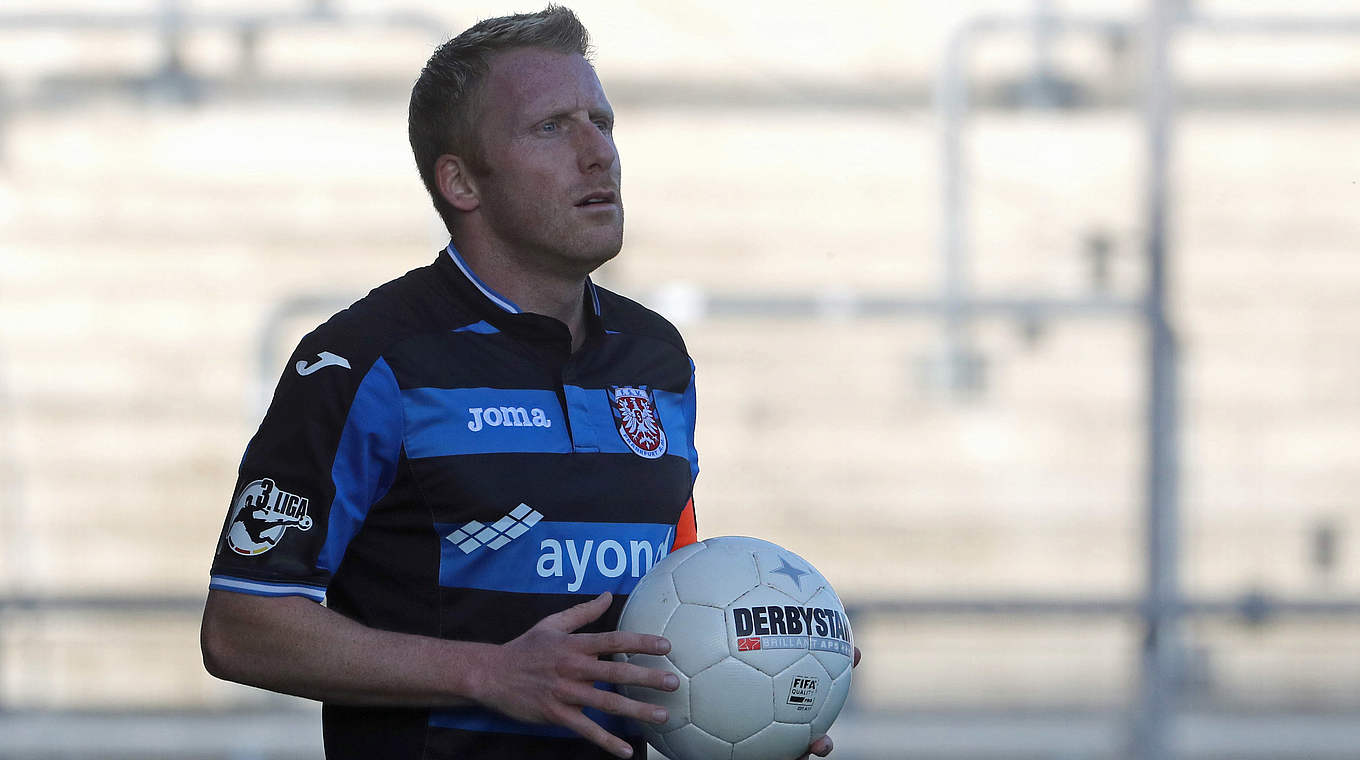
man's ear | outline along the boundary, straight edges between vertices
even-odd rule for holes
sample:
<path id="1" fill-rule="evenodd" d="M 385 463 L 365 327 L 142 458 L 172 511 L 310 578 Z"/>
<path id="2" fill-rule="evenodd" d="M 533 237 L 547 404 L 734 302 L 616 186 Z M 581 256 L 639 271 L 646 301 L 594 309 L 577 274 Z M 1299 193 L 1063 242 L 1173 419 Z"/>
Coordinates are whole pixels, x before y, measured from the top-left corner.
<path id="1" fill-rule="evenodd" d="M 467 163 L 463 158 L 450 154 L 443 154 L 437 158 L 435 168 L 437 186 L 443 198 L 457 210 L 467 212 L 477 209 L 480 204 L 479 189 Z"/>

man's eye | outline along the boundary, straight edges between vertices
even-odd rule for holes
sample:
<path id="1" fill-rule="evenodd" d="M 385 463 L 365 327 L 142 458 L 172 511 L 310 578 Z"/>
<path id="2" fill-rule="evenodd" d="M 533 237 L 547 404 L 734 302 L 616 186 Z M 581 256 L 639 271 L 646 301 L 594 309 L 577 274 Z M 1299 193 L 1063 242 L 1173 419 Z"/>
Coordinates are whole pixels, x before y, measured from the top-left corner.
<path id="1" fill-rule="evenodd" d="M 605 134 L 609 134 L 612 130 L 612 123 L 603 120 L 599 120 L 594 122 L 598 129 Z"/>
<path id="2" fill-rule="evenodd" d="M 557 131 L 559 124 L 555 121 L 544 122 L 541 126 L 541 131 L 546 132 L 553 132 Z"/>

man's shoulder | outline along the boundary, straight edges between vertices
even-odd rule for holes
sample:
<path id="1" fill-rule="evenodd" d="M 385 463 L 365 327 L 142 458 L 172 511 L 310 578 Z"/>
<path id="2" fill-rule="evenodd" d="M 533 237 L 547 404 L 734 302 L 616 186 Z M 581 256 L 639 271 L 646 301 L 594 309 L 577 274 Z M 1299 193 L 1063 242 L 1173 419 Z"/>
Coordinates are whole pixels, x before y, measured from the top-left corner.
<path id="1" fill-rule="evenodd" d="M 377 287 L 348 307 L 336 313 L 303 338 L 298 350 L 316 353 L 323 350 L 342 355 L 346 352 L 366 368 L 402 341 L 415 335 L 448 329 L 469 318 L 451 297 L 434 264 L 412 270 Z"/>
<path id="2" fill-rule="evenodd" d="M 669 344 L 681 352 L 689 355 L 681 333 L 668 319 L 638 302 L 602 287 L 596 286 L 602 314 L 606 328 L 610 331 L 655 339 Z"/>

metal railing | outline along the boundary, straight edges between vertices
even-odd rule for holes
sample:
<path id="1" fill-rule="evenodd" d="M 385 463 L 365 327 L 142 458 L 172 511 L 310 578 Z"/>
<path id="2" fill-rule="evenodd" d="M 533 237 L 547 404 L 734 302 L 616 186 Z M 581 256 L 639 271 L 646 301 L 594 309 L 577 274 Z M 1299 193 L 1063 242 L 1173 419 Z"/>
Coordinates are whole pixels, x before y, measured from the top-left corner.
<path id="1" fill-rule="evenodd" d="M 1037 0 L 1034 13 L 1022 16 L 979 16 L 965 23 L 950 38 L 941 64 L 937 89 L 943 178 L 942 189 L 941 290 L 948 305 L 942 323 L 944 372 L 939 374 L 961 390 L 972 390 L 981 360 L 971 347 L 966 232 L 968 226 L 963 143 L 967 113 L 967 55 L 976 37 L 1008 29 L 1031 30 L 1035 49 L 1031 91 L 1036 106 L 1051 106 L 1068 99 L 1042 97 L 1058 81 L 1048 51 L 1055 35 L 1079 33 L 1122 39 L 1141 35 L 1145 50 L 1144 109 L 1146 160 L 1143 202 L 1148 279 L 1139 308 L 1147 333 L 1147 373 L 1145 509 L 1146 588 L 1138 612 L 1144 621 L 1142 682 L 1130 737 L 1130 751 L 1141 760 L 1165 760 L 1175 757 L 1171 737 L 1178 706 L 1178 672 L 1182 663 L 1179 623 L 1197 604 L 1183 600 L 1179 576 L 1179 419 L 1178 344 L 1168 310 L 1168 179 L 1174 117 L 1174 79 L 1169 63 L 1173 35 L 1182 28 L 1196 28 L 1213 34 L 1350 35 L 1360 33 L 1360 15 L 1303 18 L 1193 15 L 1181 0 L 1150 0 L 1144 21 L 1058 15 L 1047 0 Z M 1357 610 L 1343 603 L 1334 614 L 1354 614 Z M 1300 600 L 1295 607 L 1301 611 L 1315 606 Z"/>

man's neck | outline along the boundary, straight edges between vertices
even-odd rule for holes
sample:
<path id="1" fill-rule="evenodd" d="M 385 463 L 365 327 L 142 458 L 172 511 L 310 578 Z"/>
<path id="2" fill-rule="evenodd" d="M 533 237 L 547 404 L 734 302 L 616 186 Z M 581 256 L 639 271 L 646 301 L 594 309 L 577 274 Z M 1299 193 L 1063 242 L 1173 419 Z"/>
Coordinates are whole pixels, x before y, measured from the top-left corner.
<path id="1" fill-rule="evenodd" d="M 573 352 L 584 343 L 587 327 L 585 297 L 585 276 L 565 276 L 527 268 L 514 258 L 499 253 L 493 248 L 471 245 L 466 249 L 455 242 L 454 246 L 474 273 L 493 290 L 509 299 L 523 311 L 551 317 L 563 323 L 570 330 Z"/>

